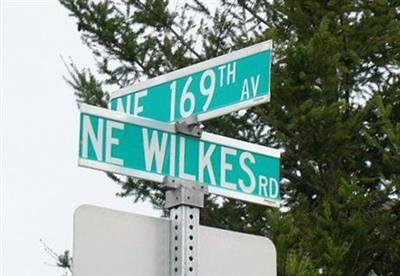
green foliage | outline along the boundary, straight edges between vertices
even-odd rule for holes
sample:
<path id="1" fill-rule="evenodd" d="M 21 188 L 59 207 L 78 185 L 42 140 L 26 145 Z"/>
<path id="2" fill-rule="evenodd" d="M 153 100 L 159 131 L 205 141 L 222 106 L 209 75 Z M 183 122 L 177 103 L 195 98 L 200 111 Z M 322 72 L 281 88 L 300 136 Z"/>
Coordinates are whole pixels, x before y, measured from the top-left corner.
<path id="1" fill-rule="evenodd" d="M 62 254 L 57 253 L 52 249 L 41 239 L 40 240 L 43 246 L 43 249 L 50 257 L 56 261 L 55 265 L 63 269 L 64 271 L 64 276 L 67 276 L 72 274 L 72 256 L 71 256 L 69 251 L 67 250 Z"/>
<path id="2" fill-rule="evenodd" d="M 63 254 L 58 256 L 58 260 L 57 265 L 58 266 L 62 268 L 67 269 L 71 271 L 72 265 L 72 257 L 70 255 L 68 250 L 66 250 Z"/>
<path id="3" fill-rule="evenodd" d="M 75 19 L 84 42 L 92 51 L 98 63 L 97 68 L 101 81 L 87 70 L 80 71 L 72 64 L 70 81 L 79 101 L 105 107 L 106 91 L 152 77 L 264 40 L 274 39 L 274 55 L 272 75 L 272 102 L 249 110 L 243 115 L 233 114 L 206 123 L 207 130 L 256 143 L 284 149 L 282 160 L 282 195 L 285 199 L 282 210 L 274 210 L 233 200 L 210 196 L 201 215 L 202 224 L 267 236 L 274 241 L 278 254 L 279 275 L 400 275 L 400 267 L 400 112 L 400 3 L 395 0 L 365 1 L 281 1 L 248 1 L 222 0 L 213 9 L 207 1 L 188 1 L 182 6 L 162 0 L 128 0 L 114 1 L 60 0 Z M 114 180 L 121 185 L 121 196 L 134 196 L 134 200 L 149 199 L 160 208 L 164 199 L 162 190 L 157 184 L 109 175 Z"/>
<path id="4" fill-rule="evenodd" d="M 286 270 L 285 270 L 284 274 L 288 276 L 309 276 L 318 275 L 318 273 L 314 271 L 313 266 L 309 258 L 303 256 L 299 256 L 294 254 L 288 254 L 287 262 L 286 262 L 285 266 Z"/>

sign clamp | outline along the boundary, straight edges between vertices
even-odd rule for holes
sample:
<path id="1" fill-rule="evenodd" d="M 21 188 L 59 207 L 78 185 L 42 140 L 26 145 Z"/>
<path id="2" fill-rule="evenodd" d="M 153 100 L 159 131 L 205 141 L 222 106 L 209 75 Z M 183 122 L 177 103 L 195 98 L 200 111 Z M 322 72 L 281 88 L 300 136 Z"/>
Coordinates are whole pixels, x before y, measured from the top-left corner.
<path id="1" fill-rule="evenodd" d="M 171 208 L 183 205 L 200 208 L 204 208 L 204 195 L 209 194 L 207 186 L 197 182 L 174 177 L 164 177 L 164 183 L 167 188 L 170 188 L 166 192 L 166 199 L 165 208 L 171 209 Z"/>
<path id="2" fill-rule="evenodd" d="M 198 276 L 199 251 L 199 228 L 200 208 L 204 208 L 204 195 L 208 194 L 208 190 L 207 186 L 201 184 L 193 181 L 172 177 L 164 177 L 164 184 L 170 189 L 166 191 L 166 200 L 165 207 L 169 209 L 170 215 L 170 276 L 184 276 L 189 275 Z"/>
<path id="3" fill-rule="evenodd" d="M 203 129 L 200 121 L 199 121 L 197 116 L 191 116 L 184 119 L 180 120 L 175 123 L 175 128 L 176 132 L 184 134 L 195 137 L 201 137 L 201 136 Z"/>

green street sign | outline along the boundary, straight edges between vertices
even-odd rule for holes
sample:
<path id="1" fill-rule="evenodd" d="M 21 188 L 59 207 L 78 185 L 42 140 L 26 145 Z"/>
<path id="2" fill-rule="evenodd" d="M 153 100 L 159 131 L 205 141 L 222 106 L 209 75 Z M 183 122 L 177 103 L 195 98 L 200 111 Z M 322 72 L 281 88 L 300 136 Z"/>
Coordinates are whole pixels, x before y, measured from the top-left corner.
<path id="1" fill-rule="evenodd" d="M 211 193 L 265 205 L 279 207 L 280 197 L 279 191 L 280 169 L 280 151 L 270 148 L 238 140 L 203 132 L 200 138 L 176 133 L 174 124 L 166 124 L 151 120 L 143 119 L 117 112 L 82 104 L 80 108 L 79 165 L 82 166 L 153 181 L 163 183 L 166 176 L 170 176 L 198 182 L 207 185 Z"/>
<path id="2" fill-rule="evenodd" d="M 112 93 L 109 105 L 110 109 L 140 117 L 147 118 L 163 122 L 175 122 L 191 116 L 197 116 L 198 121 L 203 121 L 235 111 L 270 101 L 270 93 L 271 55 L 272 41 L 266 41 L 252 46 L 175 71 L 119 90 Z"/>

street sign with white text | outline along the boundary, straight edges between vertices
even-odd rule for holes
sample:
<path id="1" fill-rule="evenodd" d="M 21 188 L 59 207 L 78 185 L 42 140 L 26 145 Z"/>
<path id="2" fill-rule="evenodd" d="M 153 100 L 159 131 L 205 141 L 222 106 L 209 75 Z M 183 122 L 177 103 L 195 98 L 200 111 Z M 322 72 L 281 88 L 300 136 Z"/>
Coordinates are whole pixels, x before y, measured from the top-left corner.
<path id="1" fill-rule="evenodd" d="M 202 121 L 270 101 L 270 74 L 272 41 L 266 41 L 188 67 L 121 89 L 112 93 L 109 105 L 110 109 L 144 118 L 165 122 L 174 122 L 192 116 L 197 116 L 198 120 Z"/>
<path id="2" fill-rule="evenodd" d="M 176 133 L 174 124 L 166 124 L 151 120 L 143 119 L 117 112 L 82 104 L 80 108 L 80 136 L 79 165 L 162 183 L 167 175 L 201 183 L 207 185 L 211 193 L 271 206 L 279 207 L 280 198 L 279 191 L 280 169 L 280 151 L 270 148 L 204 132 L 199 138 Z"/>

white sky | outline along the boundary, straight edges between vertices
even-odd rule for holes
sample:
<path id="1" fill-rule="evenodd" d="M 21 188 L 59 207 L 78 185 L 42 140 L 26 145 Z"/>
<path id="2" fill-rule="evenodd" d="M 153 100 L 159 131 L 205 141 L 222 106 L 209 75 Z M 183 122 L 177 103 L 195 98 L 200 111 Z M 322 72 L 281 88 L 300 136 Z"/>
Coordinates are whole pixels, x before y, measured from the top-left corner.
<path id="1" fill-rule="evenodd" d="M 72 240 L 73 212 L 80 204 L 90 204 L 143 214 L 158 215 L 148 203 L 131 204 L 132 198 L 121 199 L 114 195 L 121 189 L 106 177 L 103 172 L 77 167 L 78 147 L 78 112 L 72 90 L 61 77 L 67 73 L 59 55 L 66 57 L 71 56 L 79 67 L 95 66 L 90 51 L 82 44 L 73 18 L 68 17 L 68 12 L 56 1 L 22 1 L 2 0 L 1 29 L 1 77 L 0 81 L 1 93 L 1 199 L 1 252 L 0 275 L 9 276 L 36 275 L 62 275 L 60 270 L 44 263 L 54 263 L 50 256 L 45 253 L 39 239 L 42 239 L 53 249 L 60 254 L 65 249 L 72 249 Z"/>

